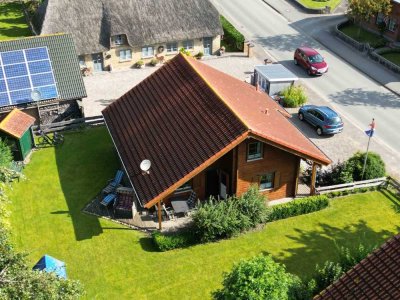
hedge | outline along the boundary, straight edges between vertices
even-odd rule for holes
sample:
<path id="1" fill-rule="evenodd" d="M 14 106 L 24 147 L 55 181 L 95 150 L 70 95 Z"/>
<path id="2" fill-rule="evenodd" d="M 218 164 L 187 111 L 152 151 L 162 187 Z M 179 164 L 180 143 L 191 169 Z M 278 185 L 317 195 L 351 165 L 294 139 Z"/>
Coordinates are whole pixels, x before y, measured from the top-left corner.
<path id="1" fill-rule="evenodd" d="M 243 44 L 245 40 L 244 36 L 226 19 L 221 15 L 220 18 L 224 33 L 223 40 L 226 44 L 230 46 L 230 48 L 234 48 L 241 51 L 243 50 Z"/>
<path id="2" fill-rule="evenodd" d="M 269 222 L 287 218 L 317 211 L 327 207 L 329 203 L 328 197 L 325 195 L 319 195 L 317 196 L 312 196 L 296 200 L 283 204 L 272 206 L 272 210 L 269 216 L 268 220 Z"/>
<path id="3" fill-rule="evenodd" d="M 189 231 L 187 232 L 182 232 L 170 234 L 163 234 L 158 231 L 156 231 L 152 233 L 152 239 L 159 251 L 163 251 L 162 252 L 178 248 L 182 248 L 187 247 L 196 243 L 195 237 Z"/>

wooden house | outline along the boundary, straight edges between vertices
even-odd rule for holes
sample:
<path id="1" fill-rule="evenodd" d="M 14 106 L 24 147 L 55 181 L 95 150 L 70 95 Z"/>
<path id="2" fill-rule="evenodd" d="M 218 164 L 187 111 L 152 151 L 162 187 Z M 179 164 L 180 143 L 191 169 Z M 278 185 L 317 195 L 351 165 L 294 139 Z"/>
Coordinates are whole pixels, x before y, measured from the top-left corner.
<path id="1" fill-rule="evenodd" d="M 314 175 L 316 166 L 330 164 L 331 160 L 292 124 L 288 119 L 290 115 L 266 94 L 255 89 L 255 87 L 230 76 L 187 56 L 179 54 L 120 98 L 103 110 L 103 116 L 123 166 L 141 206 L 149 208 L 180 193 L 195 191 L 198 198 L 204 199 L 210 196 L 218 196 L 222 198 L 234 194 L 240 195 L 254 183 L 271 200 L 296 196 L 301 158 L 314 162 Z M 142 171 L 139 164 L 146 159 L 151 160 L 151 168 L 148 173 Z"/>

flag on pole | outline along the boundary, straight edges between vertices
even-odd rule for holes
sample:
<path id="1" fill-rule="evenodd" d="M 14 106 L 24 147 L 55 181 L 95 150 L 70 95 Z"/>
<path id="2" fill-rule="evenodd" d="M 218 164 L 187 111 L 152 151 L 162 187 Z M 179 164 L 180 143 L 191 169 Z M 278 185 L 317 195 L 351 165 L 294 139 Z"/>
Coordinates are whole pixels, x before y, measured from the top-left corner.
<path id="1" fill-rule="evenodd" d="M 368 135 L 366 136 L 372 137 L 374 134 L 376 126 L 375 120 L 373 118 L 371 124 L 369 124 L 370 129 L 369 129 L 364 132 Z"/>

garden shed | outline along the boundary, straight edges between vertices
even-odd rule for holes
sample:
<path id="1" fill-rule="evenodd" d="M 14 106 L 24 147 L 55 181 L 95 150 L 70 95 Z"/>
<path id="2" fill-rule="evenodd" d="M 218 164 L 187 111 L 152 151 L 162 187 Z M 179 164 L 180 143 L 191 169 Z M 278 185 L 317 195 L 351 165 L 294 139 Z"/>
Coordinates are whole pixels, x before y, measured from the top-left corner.
<path id="1" fill-rule="evenodd" d="M 280 64 L 269 64 L 263 65 L 255 66 L 253 81 L 254 85 L 258 84 L 258 88 L 266 93 L 271 96 L 276 95 L 284 89 L 294 84 L 294 82 L 298 80 L 298 77 L 285 67 Z"/>
<path id="2" fill-rule="evenodd" d="M 34 146 L 33 133 L 32 135 L 31 126 L 35 123 L 35 118 L 15 108 L 0 122 L 0 138 L 5 139 L 10 146 L 13 154 L 14 160 L 19 161 L 23 161 L 27 156 L 30 152 Z"/>

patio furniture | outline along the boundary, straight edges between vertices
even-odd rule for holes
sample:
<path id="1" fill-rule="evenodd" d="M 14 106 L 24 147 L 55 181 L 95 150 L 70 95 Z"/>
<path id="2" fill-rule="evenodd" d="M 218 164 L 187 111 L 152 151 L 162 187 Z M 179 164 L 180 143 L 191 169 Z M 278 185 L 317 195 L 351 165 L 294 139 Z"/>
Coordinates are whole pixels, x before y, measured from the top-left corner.
<path id="1" fill-rule="evenodd" d="M 106 195 L 100 203 L 102 205 L 106 207 L 110 204 L 114 202 L 116 200 L 117 196 L 116 194 L 112 193 L 107 195 Z"/>
<path id="2" fill-rule="evenodd" d="M 189 206 L 187 202 L 187 200 L 175 200 L 171 201 L 171 204 L 175 213 L 182 213 L 186 215 L 190 210 Z"/>
<path id="3" fill-rule="evenodd" d="M 174 213 L 175 211 L 168 207 L 168 208 L 164 205 L 166 204 L 162 204 L 162 213 L 166 216 L 168 220 L 173 220 L 174 218 Z M 158 206 L 156 203 L 155 207 L 156 217 L 158 214 Z"/>
<path id="4" fill-rule="evenodd" d="M 187 202 L 188 205 L 190 210 L 194 209 L 196 204 L 196 193 L 193 191 L 192 191 L 189 196 L 186 202 Z"/>
<path id="5" fill-rule="evenodd" d="M 108 194 L 114 192 L 115 190 L 120 184 L 122 180 L 124 172 L 120 170 L 118 170 L 114 178 L 115 179 L 111 179 L 108 184 L 102 191 L 103 194 Z"/>
<path id="6" fill-rule="evenodd" d="M 134 204 L 134 200 L 133 189 L 124 187 L 120 187 L 116 189 L 117 196 L 117 200 L 114 203 L 114 216 L 117 218 L 130 219 L 134 218 L 133 217 L 134 212 L 132 207 Z"/>

